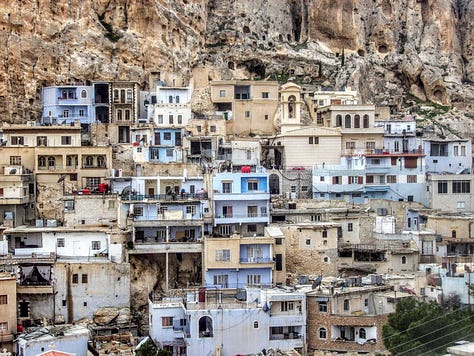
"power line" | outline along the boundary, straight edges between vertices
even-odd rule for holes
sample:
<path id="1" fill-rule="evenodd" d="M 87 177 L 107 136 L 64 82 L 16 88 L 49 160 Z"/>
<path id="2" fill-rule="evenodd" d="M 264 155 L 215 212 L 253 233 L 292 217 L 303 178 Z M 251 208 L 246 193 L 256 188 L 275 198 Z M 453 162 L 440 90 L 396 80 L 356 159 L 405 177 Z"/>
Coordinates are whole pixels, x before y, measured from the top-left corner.
<path id="1" fill-rule="evenodd" d="M 417 356 L 421 356 L 426 355 L 440 348 L 445 347 L 450 344 L 454 342 L 459 341 L 468 337 L 472 335 L 474 335 L 474 332 L 460 338 L 456 340 L 451 341 L 435 348 L 429 350 Z"/>
<path id="2" fill-rule="evenodd" d="M 412 351 L 421 348 L 419 347 L 424 347 L 429 344 L 438 340 L 439 339 L 436 339 L 432 340 L 422 344 L 415 347 L 402 352 L 402 353 L 397 354 L 400 355 L 406 354 Z M 469 324 L 465 326 L 450 333 L 443 335 L 443 337 L 445 337 L 459 332 L 464 329 L 471 327 L 473 326 Z"/>

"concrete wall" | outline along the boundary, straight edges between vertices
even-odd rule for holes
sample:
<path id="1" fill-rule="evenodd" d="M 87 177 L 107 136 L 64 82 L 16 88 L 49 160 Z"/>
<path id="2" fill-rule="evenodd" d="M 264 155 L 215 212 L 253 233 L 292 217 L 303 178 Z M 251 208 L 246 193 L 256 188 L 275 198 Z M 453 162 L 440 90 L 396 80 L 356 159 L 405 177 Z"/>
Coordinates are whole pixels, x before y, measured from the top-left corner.
<path id="1" fill-rule="evenodd" d="M 67 263 L 61 262 L 57 262 L 54 267 L 55 275 L 55 289 L 57 293 L 55 297 L 56 314 L 65 318 L 66 322 L 73 322 L 83 318 L 91 318 L 96 310 L 101 307 L 107 307 L 112 306 L 120 308 L 121 307 L 130 307 L 130 265 L 126 263 L 117 264 L 109 262 L 73 262 Z M 73 275 L 78 274 L 78 283 L 74 283 Z M 87 283 L 83 283 L 83 275 L 87 275 Z"/>

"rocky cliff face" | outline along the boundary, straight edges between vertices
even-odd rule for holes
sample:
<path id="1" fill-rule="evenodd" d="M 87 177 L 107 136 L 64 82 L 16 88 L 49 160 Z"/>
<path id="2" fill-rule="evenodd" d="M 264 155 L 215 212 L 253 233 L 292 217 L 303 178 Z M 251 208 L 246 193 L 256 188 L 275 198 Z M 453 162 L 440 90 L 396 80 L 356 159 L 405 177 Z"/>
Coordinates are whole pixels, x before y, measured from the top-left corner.
<path id="1" fill-rule="evenodd" d="M 145 87 L 149 75 L 160 71 L 177 72 L 188 79 L 196 67 L 205 67 L 212 79 L 229 78 L 270 78 L 282 80 L 292 79 L 304 85 L 335 87 L 351 86 L 360 89 L 363 99 L 402 108 L 409 93 L 420 100 L 455 106 L 463 111 L 474 111 L 474 0 L 287 0 L 277 1 L 261 0 L 247 1 L 219 0 L 15 0 L 3 5 L 0 11 L 0 27 L 3 49 L 0 59 L 3 69 L 0 73 L 0 107 L 2 118 L 13 123 L 40 117 L 42 86 L 89 80 L 136 80 Z"/>

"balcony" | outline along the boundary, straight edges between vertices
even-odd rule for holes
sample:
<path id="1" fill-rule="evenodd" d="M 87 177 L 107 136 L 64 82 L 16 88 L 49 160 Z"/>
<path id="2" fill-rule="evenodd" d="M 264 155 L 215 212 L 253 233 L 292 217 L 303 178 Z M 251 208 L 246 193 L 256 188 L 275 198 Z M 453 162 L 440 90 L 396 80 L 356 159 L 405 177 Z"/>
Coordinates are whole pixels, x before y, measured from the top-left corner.
<path id="1" fill-rule="evenodd" d="M 23 204 L 27 203 L 33 200 L 33 197 L 30 198 L 29 194 L 24 196 L 14 197 L 10 197 L 0 196 L 0 205 L 4 205 Z"/>
<path id="2" fill-rule="evenodd" d="M 149 195 L 137 194 L 133 195 L 129 195 L 125 197 L 121 199 L 135 202 L 139 201 L 140 202 L 145 202 L 168 201 L 184 202 L 189 201 L 204 200 L 208 199 L 208 194 L 205 192 L 201 193 L 195 193 L 173 194 L 167 194 Z"/>
<path id="3" fill-rule="evenodd" d="M 269 220 L 269 215 L 266 213 L 261 213 L 255 214 L 223 214 L 215 216 L 215 224 L 240 223 L 267 223 Z"/>
<path id="4" fill-rule="evenodd" d="M 214 200 L 219 201 L 235 201 L 258 200 L 266 200 L 270 199 L 270 194 L 266 191 L 251 191 L 244 193 L 222 193 L 219 191 L 214 191 Z"/>
<path id="5" fill-rule="evenodd" d="M 245 258 L 240 258 L 240 263 L 251 264 L 263 264 L 274 263 L 273 259 L 268 257 L 263 257 L 259 258 L 255 257 L 247 257 Z"/>

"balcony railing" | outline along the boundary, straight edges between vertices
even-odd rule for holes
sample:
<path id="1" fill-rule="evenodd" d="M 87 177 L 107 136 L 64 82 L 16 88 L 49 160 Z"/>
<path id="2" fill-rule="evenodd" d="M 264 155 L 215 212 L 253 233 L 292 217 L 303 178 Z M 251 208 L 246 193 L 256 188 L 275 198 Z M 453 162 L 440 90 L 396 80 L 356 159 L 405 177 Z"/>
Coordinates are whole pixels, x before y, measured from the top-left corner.
<path id="1" fill-rule="evenodd" d="M 147 195 L 141 194 L 129 195 L 125 197 L 126 200 L 139 201 L 155 200 L 174 201 L 180 201 L 199 200 L 208 199 L 208 193 L 185 193 L 183 194 L 169 194 Z"/>
<path id="2" fill-rule="evenodd" d="M 272 263 L 274 262 L 272 258 L 265 257 L 259 258 L 252 257 L 248 257 L 246 258 L 240 258 L 240 263 Z"/>
<path id="3" fill-rule="evenodd" d="M 251 218 L 268 217 L 268 214 L 266 213 L 255 213 L 239 214 L 235 214 L 231 213 L 233 214 L 219 214 L 215 217 L 218 218 L 226 218 L 224 219 L 231 218 Z"/>

